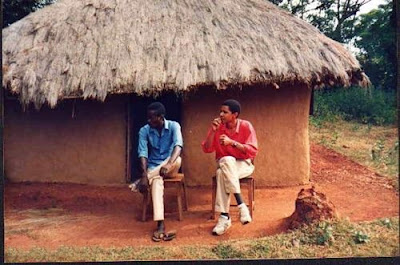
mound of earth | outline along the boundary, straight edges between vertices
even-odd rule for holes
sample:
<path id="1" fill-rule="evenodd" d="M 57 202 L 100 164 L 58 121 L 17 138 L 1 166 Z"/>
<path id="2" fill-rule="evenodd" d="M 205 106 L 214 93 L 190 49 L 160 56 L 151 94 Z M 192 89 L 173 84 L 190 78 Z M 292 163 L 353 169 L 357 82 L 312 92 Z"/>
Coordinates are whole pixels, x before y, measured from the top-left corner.
<path id="1" fill-rule="evenodd" d="M 316 191 L 314 185 L 312 188 L 306 189 L 301 189 L 297 197 L 295 205 L 295 210 L 293 214 L 288 218 L 288 225 L 289 229 L 294 229 L 298 228 L 302 225 L 324 220 L 333 219 L 338 217 L 335 206 L 328 200 L 326 195 L 321 192 Z"/>

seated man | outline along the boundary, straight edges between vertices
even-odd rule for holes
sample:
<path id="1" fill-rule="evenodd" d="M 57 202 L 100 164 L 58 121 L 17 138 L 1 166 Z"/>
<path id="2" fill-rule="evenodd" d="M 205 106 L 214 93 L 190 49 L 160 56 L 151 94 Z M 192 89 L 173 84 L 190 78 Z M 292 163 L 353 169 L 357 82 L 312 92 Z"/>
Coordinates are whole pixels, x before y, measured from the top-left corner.
<path id="1" fill-rule="evenodd" d="M 166 110 L 163 104 L 159 102 L 154 102 L 148 106 L 147 111 L 148 124 L 142 127 L 139 132 L 138 155 L 140 162 L 141 179 L 138 185 L 139 192 L 147 192 L 149 185 L 151 186 L 151 193 L 153 204 L 153 218 L 157 223 L 157 228 L 153 234 L 152 239 L 157 242 L 162 239 L 166 240 L 170 240 L 175 237 L 175 233 L 165 233 L 164 216 L 164 183 L 163 178 L 169 177 L 178 172 L 181 164 L 181 160 L 180 155 L 183 144 L 181 129 L 179 123 L 164 118 Z"/>
<path id="2" fill-rule="evenodd" d="M 240 220 L 242 224 L 246 224 L 252 221 L 249 211 L 241 196 L 239 179 L 250 176 L 254 170 L 254 166 L 252 162 L 257 153 L 258 146 L 255 131 L 253 127 L 249 121 L 238 119 L 241 108 L 240 103 L 232 99 L 224 101 L 220 109 L 219 118 L 215 118 L 212 122 L 211 128 L 209 129 L 206 140 L 202 142 L 202 147 L 204 152 L 209 153 L 216 151 L 217 169 L 216 173 L 217 187 L 215 209 L 221 213 L 217 224 L 213 230 L 213 235 L 222 235 L 231 227 L 231 219 L 229 215 L 230 198 L 230 194 L 233 193 L 237 202 L 239 209 Z"/>

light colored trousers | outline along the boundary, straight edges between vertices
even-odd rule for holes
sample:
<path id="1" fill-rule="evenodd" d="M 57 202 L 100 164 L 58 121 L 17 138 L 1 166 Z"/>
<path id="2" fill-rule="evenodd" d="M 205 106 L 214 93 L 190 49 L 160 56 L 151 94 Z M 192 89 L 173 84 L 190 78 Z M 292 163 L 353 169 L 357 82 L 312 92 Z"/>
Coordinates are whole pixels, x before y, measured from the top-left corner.
<path id="1" fill-rule="evenodd" d="M 153 205 L 153 221 L 159 221 L 164 220 L 164 183 L 163 179 L 160 175 L 160 169 L 169 161 L 170 157 L 169 157 L 160 164 L 160 165 L 148 171 L 147 178 L 148 176 L 149 184 L 151 187 L 151 193 Z M 167 176 L 170 176 L 178 172 L 181 165 L 181 157 L 178 157 L 175 161 L 171 168 L 169 172 L 167 172 Z"/>
<path id="2" fill-rule="evenodd" d="M 250 176 L 254 171 L 254 165 L 252 164 L 250 159 L 242 160 L 238 160 L 234 157 L 230 156 L 225 156 L 220 159 L 217 163 L 218 168 L 216 172 L 217 189 L 216 194 L 215 210 L 218 212 L 229 213 L 230 199 L 230 193 L 240 193 L 240 186 L 239 179 L 241 179 Z"/>

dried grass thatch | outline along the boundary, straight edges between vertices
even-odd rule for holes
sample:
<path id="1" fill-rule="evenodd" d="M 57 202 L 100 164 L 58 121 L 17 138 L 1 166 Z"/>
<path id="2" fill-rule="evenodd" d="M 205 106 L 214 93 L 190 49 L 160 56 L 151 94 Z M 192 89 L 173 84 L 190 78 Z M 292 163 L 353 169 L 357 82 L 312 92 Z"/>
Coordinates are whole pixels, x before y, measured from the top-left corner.
<path id="1" fill-rule="evenodd" d="M 165 89 L 172 89 L 178 92 L 184 92 L 200 85 L 214 85 L 219 89 L 232 85 L 250 85 L 256 83 L 271 84 L 278 87 L 282 82 L 305 83 L 310 86 L 360 84 L 364 86 L 370 82 L 360 69 L 359 64 L 343 46 L 320 33 L 316 28 L 264 0 L 205 0 L 201 1 L 167 0 L 60 0 L 53 5 L 46 7 L 3 29 L 3 87 L 19 95 L 23 103 L 34 102 L 38 107 L 46 101 L 54 107 L 58 100 L 70 96 L 92 97 L 104 100 L 108 93 L 136 93 L 140 95 L 159 92 Z"/>

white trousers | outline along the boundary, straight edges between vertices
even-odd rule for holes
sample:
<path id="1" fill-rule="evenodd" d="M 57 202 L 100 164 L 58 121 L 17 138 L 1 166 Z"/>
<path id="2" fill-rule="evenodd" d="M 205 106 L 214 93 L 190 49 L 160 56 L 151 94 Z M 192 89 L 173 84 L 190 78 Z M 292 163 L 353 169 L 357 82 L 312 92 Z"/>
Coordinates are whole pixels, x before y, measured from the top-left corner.
<path id="1" fill-rule="evenodd" d="M 160 165 L 148 171 L 148 175 L 147 175 L 149 182 L 150 187 L 151 185 L 151 193 L 153 205 L 153 221 L 159 221 L 164 220 L 164 183 L 163 179 L 160 175 L 160 169 L 169 161 L 170 157 L 169 157 L 160 164 Z M 181 157 L 178 157 L 175 161 L 169 172 L 167 172 L 167 176 L 170 176 L 178 172 L 181 165 Z"/>
<path id="2" fill-rule="evenodd" d="M 229 213 L 230 199 L 230 193 L 240 193 L 240 186 L 239 179 L 241 179 L 250 176 L 254 171 L 254 165 L 252 164 L 250 159 L 242 160 L 238 160 L 231 156 L 222 157 L 217 163 L 218 167 L 216 174 L 217 188 L 216 195 L 215 210 L 218 212 Z"/>

